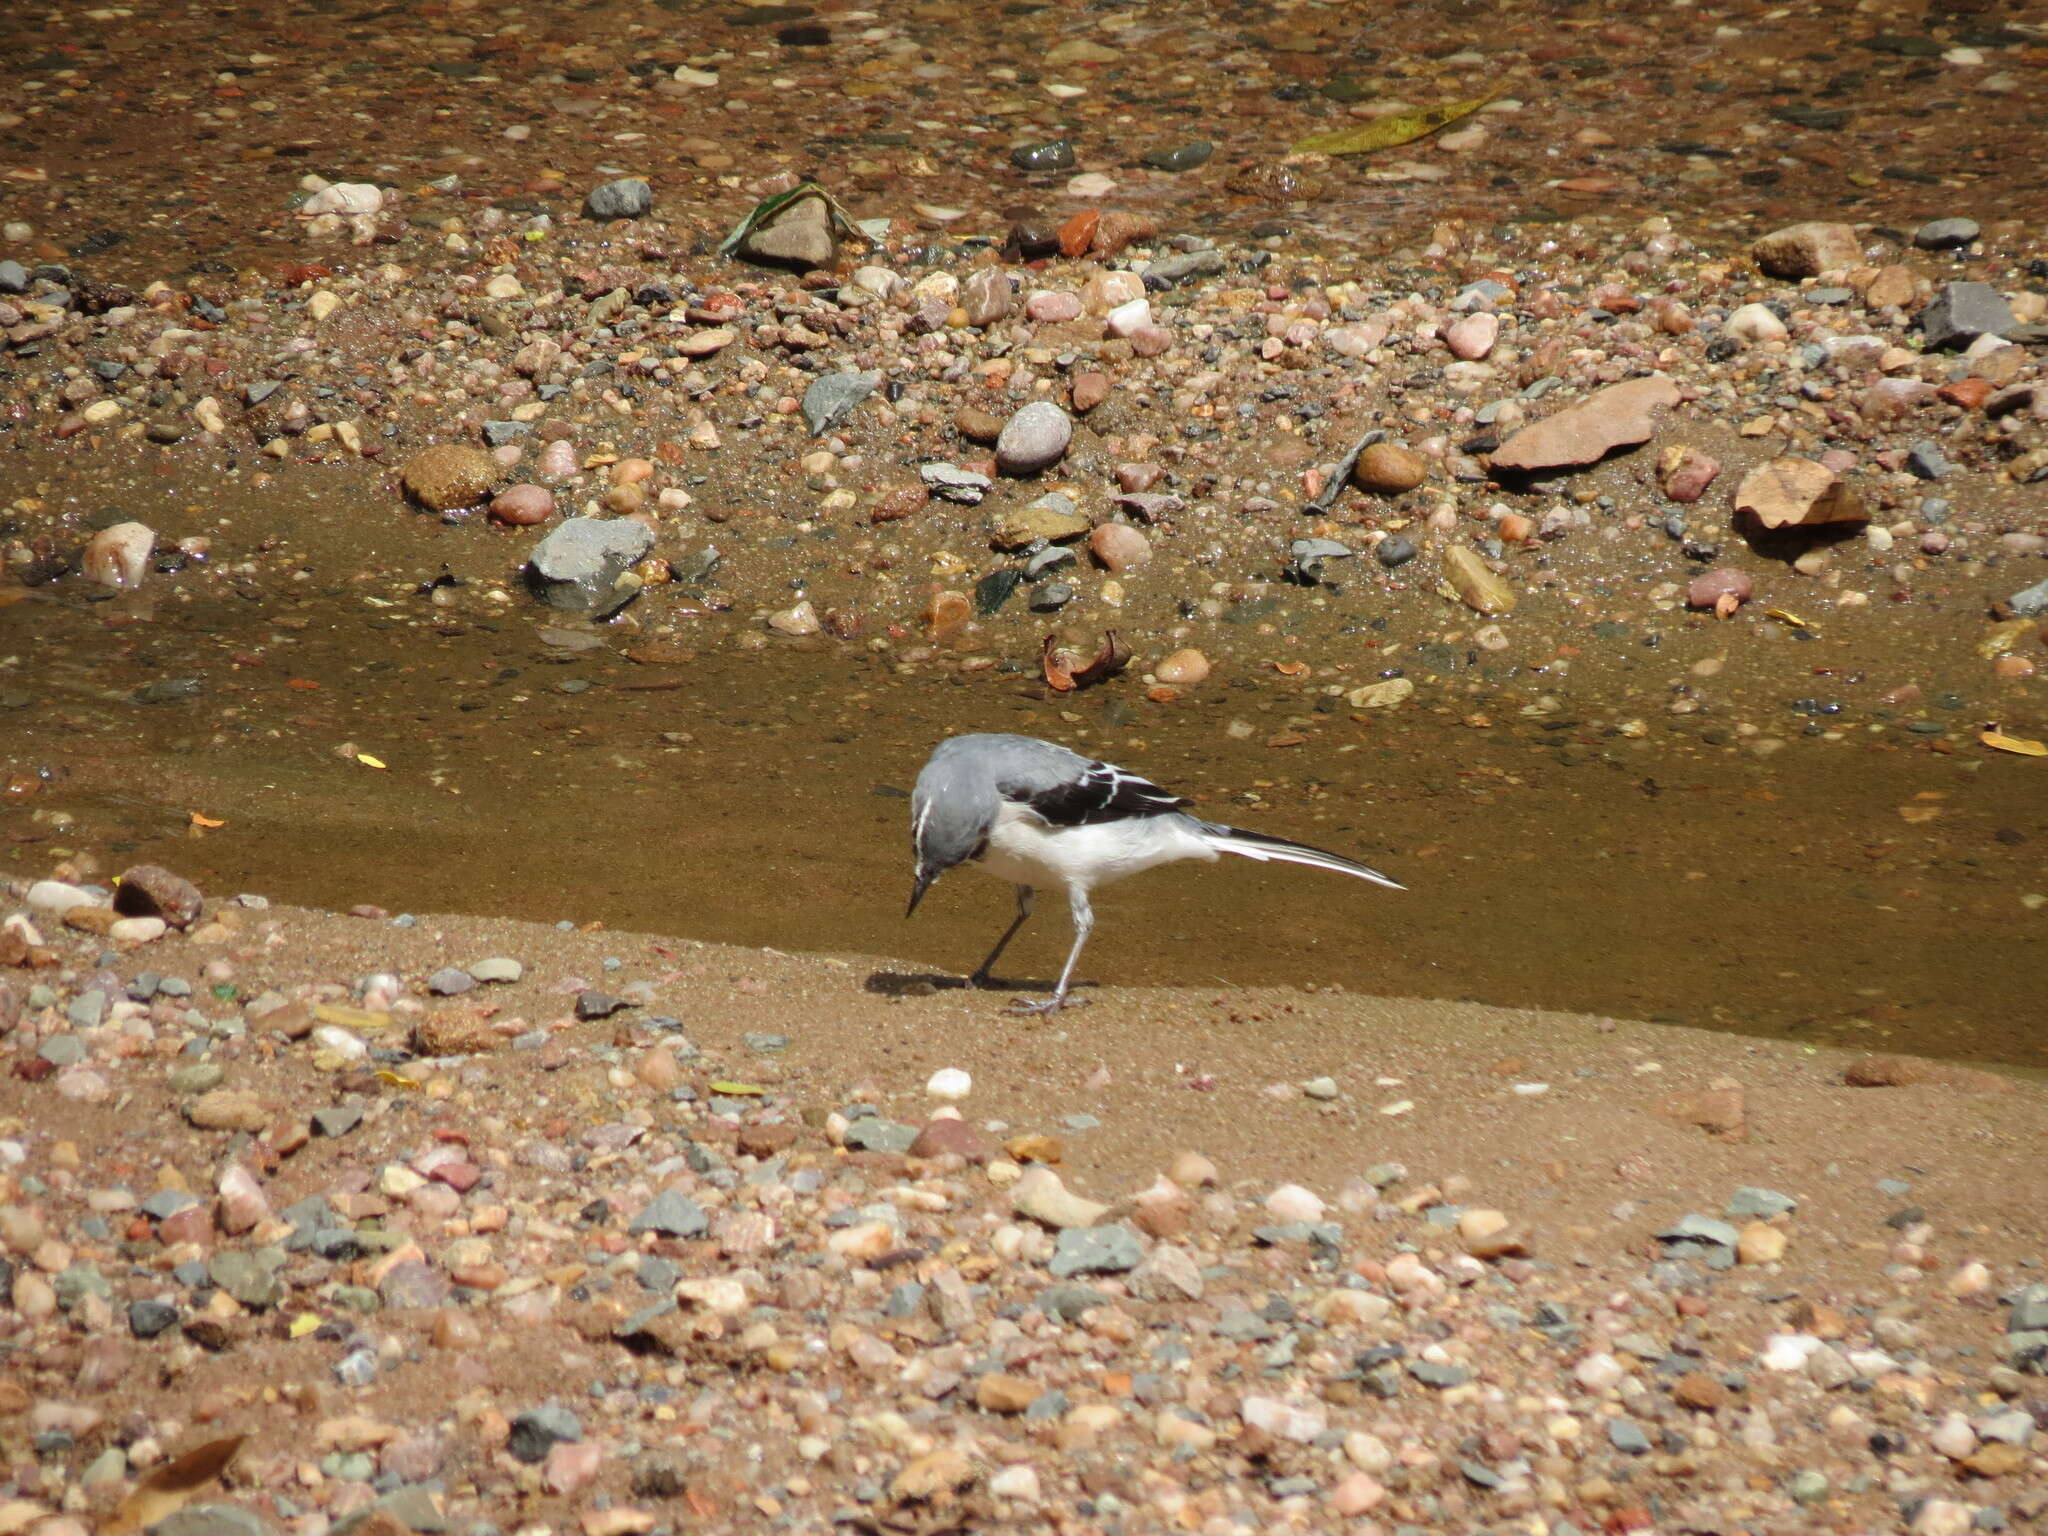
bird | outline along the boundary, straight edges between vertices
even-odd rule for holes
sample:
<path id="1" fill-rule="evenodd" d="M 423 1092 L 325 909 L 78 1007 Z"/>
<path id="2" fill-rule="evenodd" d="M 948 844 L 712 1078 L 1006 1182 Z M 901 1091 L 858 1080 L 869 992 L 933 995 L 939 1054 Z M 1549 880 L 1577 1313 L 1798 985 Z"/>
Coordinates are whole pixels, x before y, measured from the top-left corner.
<path id="1" fill-rule="evenodd" d="M 911 798 L 914 877 L 906 918 L 914 914 L 927 891 L 947 871 L 967 863 L 1016 886 L 1016 917 L 969 980 L 970 986 L 989 986 L 996 961 L 1030 916 L 1036 891 L 1064 890 L 1075 930 L 1071 948 L 1050 998 L 1018 1001 L 1017 1012 L 1050 1013 L 1088 1000 L 1069 995 L 1073 974 L 1094 922 L 1089 893 L 1097 886 L 1187 858 L 1215 862 L 1223 853 L 1331 870 L 1397 890 L 1406 889 L 1386 875 L 1344 856 L 1282 838 L 1202 820 L 1189 813 L 1190 801 L 1122 768 L 1041 739 L 1013 734 L 952 735 L 938 744 L 918 776 Z"/>

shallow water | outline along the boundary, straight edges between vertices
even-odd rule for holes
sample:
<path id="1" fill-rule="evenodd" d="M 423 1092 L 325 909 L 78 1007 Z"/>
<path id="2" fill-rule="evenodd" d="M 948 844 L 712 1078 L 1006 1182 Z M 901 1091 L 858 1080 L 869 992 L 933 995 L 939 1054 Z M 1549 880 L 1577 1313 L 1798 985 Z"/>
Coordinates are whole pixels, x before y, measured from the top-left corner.
<path id="1" fill-rule="evenodd" d="M 1056 697 L 1029 670 L 961 672 L 823 639 L 742 650 L 756 624 L 662 595 L 629 610 L 642 633 L 554 625 L 533 606 L 486 603 L 466 586 L 435 600 L 410 588 L 444 559 L 496 571 L 500 541 L 287 476 L 267 509 L 289 557 L 154 578 L 141 592 L 98 601 L 77 581 L 32 590 L 0 612 L 0 767 L 8 781 L 0 838 L 10 868 L 36 872 L 73 850 L 110 872 L 142 859 L 172 864 L 218 895 L 247 889 L 306 905 L 488 913 L 591 922 L 778 948 L 897 955 L 952 976 L 972 968 L 1011 910 L 1008 888 L 963 870 L 945 879 L 908 925 L 907 790 L 929 746 L 946 732 L 996 729 L 1055 737 L 1201 798 L 1204 814 L 1354 854 L 1409 886 L 1402 894 L 1315 872 L 1237 862 L 1153 874 L 1103 892 L 1083 977 L 1116 985 L 1273 982 L 1612 1014 L 2037 1067 L 2048 1063 L 2034 1008 L 2044 972 L 2035 911 L 2048 818 L 2038 764 L 1850 724 L 1837 741 L 1795 734 L 1775 756 L 1706 741 L 1690 717 L 1619 735 L 1596 673 L 1541 715 L 1471 673 L 1466 709 L 1412 704 L 1390 714 L 1315 708 L 1316 695 L 1269 665 L 1234 666 L 1167 707 L 1144 703 L 1132 682 Z M 1049 899 L 1004 968 L 1044 983 L 1069 939 L 1065 914 Z M 1669 637 L 1670 667 L 1726 638 L 1696 623 Z M 137 689 L 196 678 L 191 696 L 137 704 Z M 682 635 L 650 638 L 658 614 Z"/>

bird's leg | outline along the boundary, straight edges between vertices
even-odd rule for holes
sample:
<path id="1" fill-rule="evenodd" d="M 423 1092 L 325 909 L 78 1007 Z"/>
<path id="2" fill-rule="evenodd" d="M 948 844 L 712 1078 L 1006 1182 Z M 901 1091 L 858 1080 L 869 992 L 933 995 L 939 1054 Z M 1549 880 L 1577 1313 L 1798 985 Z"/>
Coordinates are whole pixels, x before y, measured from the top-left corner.
<path id="1" fill-rule="evenodd" d="M 1089 999 L 1069 996 L 1069 986 L 1079 958 L 1092 928 L 1093 916 L 1086 890 L 1077 886 L 1069 890 L 1070 908 L 1075 934 L 1071 949 L 1052 995 L 1044 1000 L 1018 1002 L 1016 1012 L 1048 1014 L 1067 1007 L 1084 1005 Z"/>
<path id="2" fill-rule="evenodd" d="M 992 950 L 969 979 L 969 985 L 982 988 L 990 984 L 993 968 L 1000 956 L 1031 914 L 1034 893 L 1032 887 L 1020 884 L 1016 886 L 1017 898 L 1017 912 L 1013 921 L 1000 937 Z"/>

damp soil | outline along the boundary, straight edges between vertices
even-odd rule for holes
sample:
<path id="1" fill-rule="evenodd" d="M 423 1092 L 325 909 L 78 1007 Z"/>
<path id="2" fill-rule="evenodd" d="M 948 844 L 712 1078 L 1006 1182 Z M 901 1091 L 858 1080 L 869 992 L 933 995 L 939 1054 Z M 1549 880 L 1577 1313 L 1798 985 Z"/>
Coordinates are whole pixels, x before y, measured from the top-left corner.
<path id="1" fill-rule="evenodd" d="M 707 611 L 680 587 L 647 597 L 613 625 L 573 624 L 487 590 L 517 564 L 513 537 L 446 525 L 312 469 L 285 472 L 259 496 L 217 486 L 201 519 L 173 486 L 163 531 L 217 530 L 216 558 L 106 599 L 79 583 L 16 590 L 0 613 L 2 837 L 17 868 L 78 856 L 107 873 L 142 859 L 173 865 L 216 894 L 247 890 L 306 906 L 473 913 L 631 928 L 783 950 L 903 955 L 941 979 L 969 971 L 1009 914 L 1008 888 L 959 871 L 907 923 L 907 791 L 931 743 L 950 731 L 1007 730 L 1062 739 L 1198 798 L 1204 815 L 1338 849 L 1389 871 L 1406 892 L 1240 863 L 1152 875 L 1103 891 L 1083 977 L 1114 986 L 1285 985 L 1619 1016 L 2041 1069 L 2048 1050 L 2030 1004 L 2042 979 L 2035 891 L 2048 820 L 2036 763 L 1977 747 L 1967 637 L 1983 622 L 1966 604 L 1835 613 L 1817 634 L 1758 617 L 1728 624 L 1632 602 L 1633 624 L 1539 588 L 1517 616 L 1513 651 L 1450 644 L 1434 596 L 1290 589 L 1253 624 L 1217 624 L 1200 639 L 1220 660 L 1213 680 L 1162 707 L 1126 683 L 1060 696 L 1036 673 L 1033 621 L 990 622 L 922 663 L 828 638 L 766 642 L 752 615 Z M 1049 903 L 1005 962 L 1020 984 L 1053 975 L 1068 941 L 1065 914 Z M 1395 711 L 1354 710 L 1339 692 L 1394 670 L 1418 679 L 1418 698 Z M 1704 716 L 1658 713 L 1699 662 L 1734 652 Z M 1922 684 L 1945 734 L 1918 734 L 1874 700 L 1903 678 Z M 265 530 L 259 547 L 236 544 L 238 522 Z"/>

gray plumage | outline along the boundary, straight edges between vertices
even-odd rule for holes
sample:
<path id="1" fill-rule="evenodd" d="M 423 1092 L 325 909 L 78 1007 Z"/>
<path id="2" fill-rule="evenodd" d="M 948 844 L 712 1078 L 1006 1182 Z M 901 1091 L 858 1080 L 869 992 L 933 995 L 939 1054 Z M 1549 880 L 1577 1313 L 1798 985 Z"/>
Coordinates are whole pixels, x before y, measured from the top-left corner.
<path id="1" fill-rule="evenodd" d="M 1327 869 L 1401 890 L 1397 882 L 1353 860 L 1307 845 L 1202 820 L 1186 811 L 1191 803 L 1126 770 L 1036 738 L 999 733 L 950 737 L 936 748 L 919 776 L 911 800 L 915 868 L 910 913 L 942 873 L 969 862 L 1017 887 L 1017 916 L 970 980 L 985 985 L 997 959 L 1029 916 L 1035 890 L 1054 886 L 1067 892 L 1076 940 L 1050 1000 L 1021 1006 L 1037 1012 L 1068 1005 L 1071 976 L 1092 925 L 1091 888 L 1154 866 L 1191 858 L 1213 861 L 1224 851 L 1259 861 L 1280 861 Z"/>

